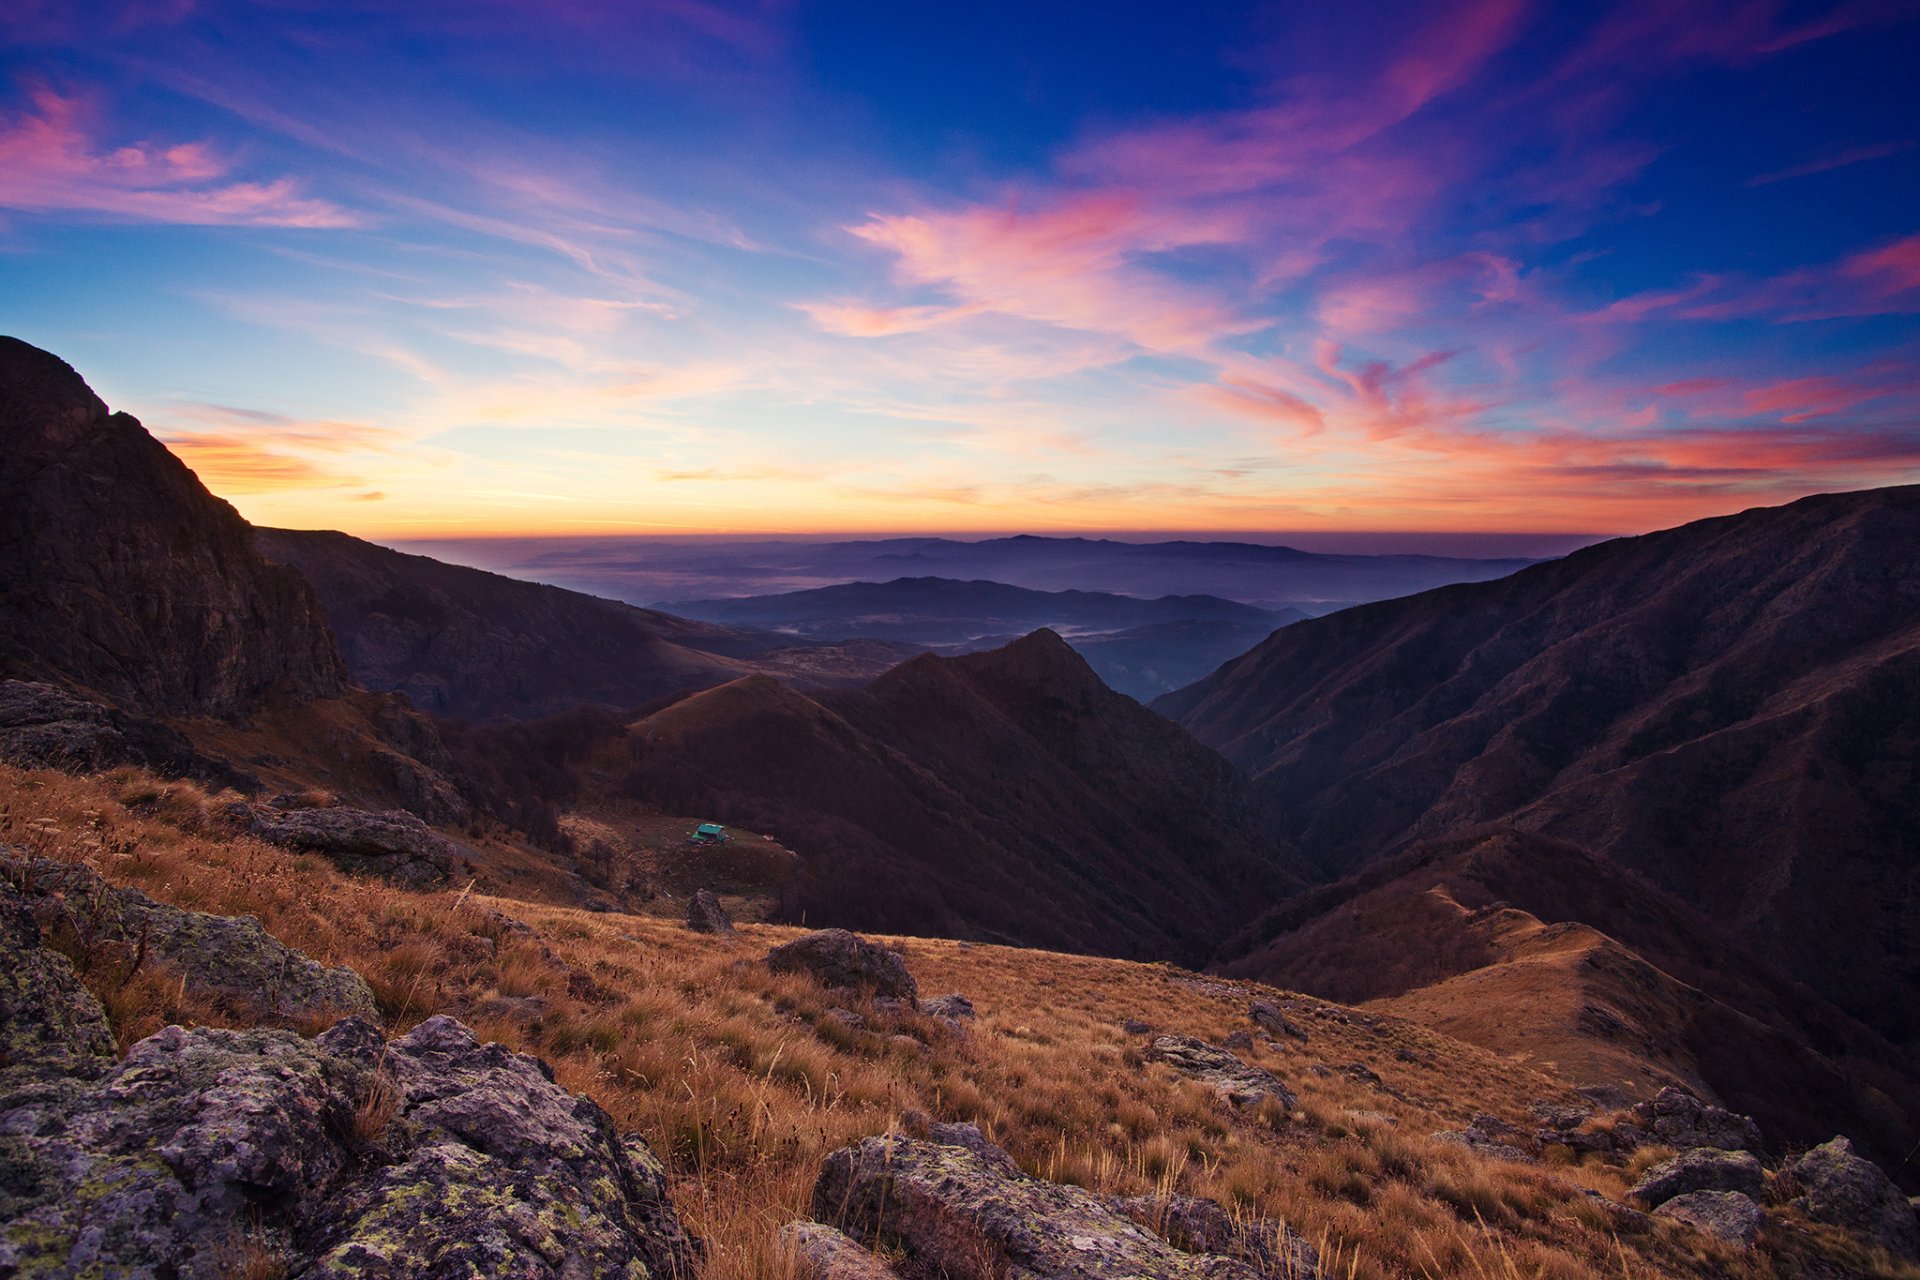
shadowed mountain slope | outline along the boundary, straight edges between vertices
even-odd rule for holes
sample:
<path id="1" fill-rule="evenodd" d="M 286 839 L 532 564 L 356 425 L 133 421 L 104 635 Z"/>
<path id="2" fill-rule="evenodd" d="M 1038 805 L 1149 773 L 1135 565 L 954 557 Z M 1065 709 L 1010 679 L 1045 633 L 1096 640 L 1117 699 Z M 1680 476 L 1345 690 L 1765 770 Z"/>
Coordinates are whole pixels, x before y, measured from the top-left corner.
<path id="1" fill-rule="evenodd" d="M 1569 844 L 1501 827 L 1429 842 L 1276 907 L 1225 944 L 1220 966 L 1231 975 L 1293 985 L 1348 1002 L 1366 1002 L 1575 1080 L 1617 1085 L 1642 1096 L 1673 1079 L 1710 1090 L 1787 1143 L 1812 1144 L 1838 1127 L 1894 1165 L 1920 1135 L 1920 1070 L 1884 1038 L 1734 942 L 1725 928 L 1624 868 Z"/>
<path id="2" fill-rule="evenodd" d="M 68 682 L 145 715 L 235 715 L 275 690 L 299 697 L 335 696 L 345 689 L 346 675 L 314 594 L 298 573 L 261 559 L 250 526 L 127 413 L 110 413 L 76 372 L 55 356 L 12 338 L 0 338 L 0 675 Z"/>
<path id="3" fill-rule="evenodd" d="M 403 691 L 416 705 L 439 714 L 473 718 L 532 718 L 587 704 L 623 710 L 667 696 L 765 670 L 806 683 L 864 680 L 910 655 L 912 649 L 890 645 L 805 646 L 784 637 L 729 628 L 400 552 L 336 532 L 260 529 L 257 541 L 266 555 L 298 568 L 317 589 L 354 679 L 372 689 Z"/>
<path id="4" fill-rule="evenodd" d="M 1233 767 L 1172 724 L 1109 689 L 1058 636 L 1044 630 L 1000 650 L 957 658 L 917 657 L 858 691 L 828 691 L 811 698 L 759 676 L 688 697 L 634 725 L 637 759 L 628 784 L 680 812 L 700 811 L 777 835 L 803 856 L 802 878 L 788 912 L 796 918 L 876 929 L 979 937 L 1142 958 L 1202 958 L 1261 901 L 1298 886 L 1261 796 Z"/>
<path id="5" fill-rule="evenodd" d="M 1601 853 L 1717 919 L 1735 938 L 1901 1044 L 1920 1034 L 1920 545 L 1920 487 L 1822 496 L 1596 546 L 1497 582 L 1449 587 L 1293 625 L 1200 683 L 1155 704 L 1260 778 L 1279 802 L 1303 854 L 1338 874 L 1408 843 L 1497 819 Z"/>

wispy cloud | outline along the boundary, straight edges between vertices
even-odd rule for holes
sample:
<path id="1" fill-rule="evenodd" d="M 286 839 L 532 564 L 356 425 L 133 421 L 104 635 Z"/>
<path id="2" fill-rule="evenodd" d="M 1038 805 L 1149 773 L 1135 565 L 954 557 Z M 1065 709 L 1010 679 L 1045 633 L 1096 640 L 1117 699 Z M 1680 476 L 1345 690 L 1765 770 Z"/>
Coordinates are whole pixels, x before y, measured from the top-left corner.
<path id="1" fill-rule="evenodd" d="M 293 177 L 261 181 L 236 180 L 234 162 L 207 142 L 133 142 L 117 146 L 101 141 L 102 124 L 96 103 L 40 85 L 31 90 L 29 109 L 0 124 L 0 207 L 35 213 L 84 213 L 125 220 L 181 224 L 324 228 L 361 226 L 362 217 L 329 201 L 308 197 Z"/>

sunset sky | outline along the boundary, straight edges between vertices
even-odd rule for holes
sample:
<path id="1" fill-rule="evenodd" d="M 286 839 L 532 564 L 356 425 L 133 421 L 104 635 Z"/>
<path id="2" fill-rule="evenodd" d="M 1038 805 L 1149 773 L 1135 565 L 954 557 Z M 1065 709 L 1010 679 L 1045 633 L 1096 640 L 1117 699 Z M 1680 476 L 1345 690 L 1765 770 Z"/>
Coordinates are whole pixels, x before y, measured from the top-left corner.
<path id="1" fill-rule="evenodd" d="M 0 329 L 61 354 L 256 521 L 396 537 L 461 534 L 1130 529 L 1636 531 L 1821 490 L 1920 481 L 1920 7 L 1909 2 L 1528 4 L 711 4 L 696 0 L 358 0 L 11 0 L 0 8 Z"/>

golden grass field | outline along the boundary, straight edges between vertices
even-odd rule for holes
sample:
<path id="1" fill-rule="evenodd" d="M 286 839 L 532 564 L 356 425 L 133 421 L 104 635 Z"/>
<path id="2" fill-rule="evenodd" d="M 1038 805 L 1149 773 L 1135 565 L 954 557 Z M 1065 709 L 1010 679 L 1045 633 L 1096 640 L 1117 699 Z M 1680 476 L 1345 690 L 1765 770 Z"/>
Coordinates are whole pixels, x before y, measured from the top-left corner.
<path id="1" fill-rule="evenodd" d="M 1489 1160 L 1426 1136 L 1487 1112 L 1525 1126 L 1530 1101 L 1568 1098 L 1567 1083 L 1407 1022 L 1293 996 L 1311 1042 L 1244 1053 L 1296 1089 L 1300 1108 L 1235 1114 L 1203 1087 L 1140 1061 L 1146 1038 L 1123 1032 L 1126 1018 L 1217 1041 L 1246 1023 L 1248 998 L 1288 995 L 1162 966 L 936 940 L 894 939 L 927 996 L 962 991 L 980 1010 L 970 1035 L 957 1036 L 923 1015 L 873 1016 L 855 1030 L 826 1015 L 836 1000 L 803 977 L 770 974 L 759 957 L 798 930 L 749 923 L 730 941 L 695 934 L 669 918 L 598 913 L 459 890 L 418 894 L 339 874 L 318 856 L 292 855 L 225 829 L 219 796 L 129 770 L 88 778 L 0 767 L 0 841 L 55 859 L 88 861 L 108 878 L 193 910 L 254 915 L 289 945 L 367 977 L 393 1032 L 440 1011 L 463 1018 L 482 1035 L 547 1059 L 562 1085 L 591 1095 L 670 1163 L 678 1208 L 707 1243 L 712 1280 L 792 1276 L 795 1265 L 772 1244 L 776 1227 L 804 1213 L 822 1154 L 919 1116 L 978 1122 L 1031 1173 L 1122 1194 L 1176 1189 L 1289 1223 L 1320 1246 L 1329 1276 L 1539 1278 L 1920 1276 L 1781 1209 L 1756 1252 L 1744 1255 L 1670 1222 L 1621 1223 L 1584 1190 L 1615 1199 L 1659 1153 L 1643 1149 L 1629 1169 L 1574 1161 L 1563 1147 L 1538 1166 Z M 194 1000 L 153 960 L 123 982 L 124 966 L 89 956 L 89 977 L 125 1045 L 171 1022 L 233 1024 L 235 1013 Z M 1342 1069 L 1357 1063 L 1377 1075 L 1384 1089 Z"/>

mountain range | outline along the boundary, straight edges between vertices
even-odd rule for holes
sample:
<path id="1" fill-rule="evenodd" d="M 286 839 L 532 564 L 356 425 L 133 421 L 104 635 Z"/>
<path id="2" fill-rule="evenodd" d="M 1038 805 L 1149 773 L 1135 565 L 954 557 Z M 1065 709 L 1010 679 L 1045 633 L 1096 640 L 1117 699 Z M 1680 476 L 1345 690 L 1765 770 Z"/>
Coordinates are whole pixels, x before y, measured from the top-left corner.
<path id="1" fill-rule="evenodd" d="M 566 824 L 700 816 L 775 837 L 798 858 L 773 907 L 784 918 L 1184 963 L 1365 1002 L 1583 1082 L 1645 1096 L 1666 1081 L 1738 1101 L 1792 1142 L 1839 1128 L 1892 1167 L 1920 1135 L 1916 978 L 1920 715 L 1920 489 L 1829 495 L 1601 545 L 1491 581 L 1453 585 L 1290 623 L 1199 682 L 1144 707 L 1109 688 L 1063 638 L 1043 629 L 992 651 L 946 656 L 812 648 L 796 637 L 672 617 L 320 534 L 253 531 L 126 414 L 110 414 L 73 371 L 46 352 L 0 343 L 0 688 L 28 690 L 3 706 L 55 706 L 75 724 L 145 716 L 232 765 L 233 786 L 323 792 L 345 807 L 404 807 L 469 843 L 476 882 L 505 893 L 577 893 Z M 549 835 L 494 825 L 476 743 L 520 768 L 514 813 L 543 813 Z M 598 703 L 592 722 L 455 725 L 419 712 L 414 698 L 478 721 Z M 1050 564 L 1072 549 L 1004 540 Z"/>

